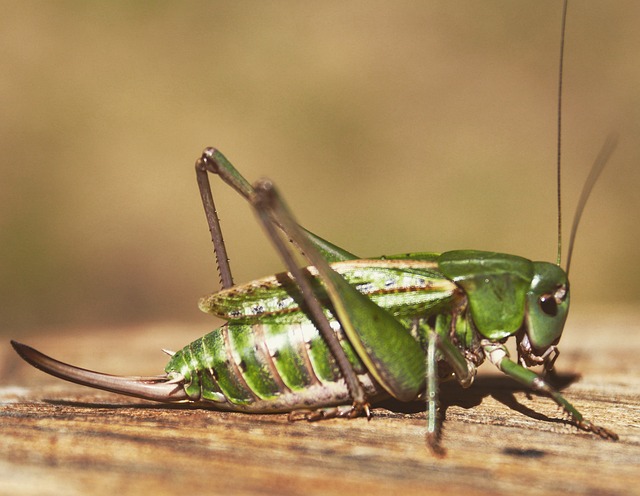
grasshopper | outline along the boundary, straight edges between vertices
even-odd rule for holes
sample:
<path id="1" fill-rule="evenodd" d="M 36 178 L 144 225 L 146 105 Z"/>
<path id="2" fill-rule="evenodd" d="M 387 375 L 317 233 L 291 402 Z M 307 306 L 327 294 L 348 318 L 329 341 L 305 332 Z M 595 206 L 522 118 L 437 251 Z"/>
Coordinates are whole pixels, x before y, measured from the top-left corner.
<path id="1" fill-rule="evenodd" d="M 75 383 L 145 399 L 171 403 L 193 403 L 209 408 L 241 412 L 288 412 L 291 420 L 305 419 L 311 421 L 337 417 L 371 416 L 371 405 L 390 397 L 404 402 L 425 401 L 427 413 L 427 444 L 436 455 L 442 454 L 438 396 L 440 380 L 456 380 L 464 388 L 472 385 L 477 369 L 486 359 L 509 377 L 536 391 L 547 395 L 567 413 L 571 424 L 607 439 L 618 439 L 617 434 L 588 420 L 552 386 L 546 376 L 552 373 L 570 302 L 568 271 L 576 228 L 590 190 L 614 148 L 614 141 L 609 139 L 596 160 L 584 188 L 572 232 L 566 271 L 557 263 L 531 261 L 518 256 L 474 250 L 459 250 L 442 253 L 419 252 L 363 259 L 300 227 L 271 180 L 263 179 L 251 185 L 218 149 L 207 148 L 196 162 L 196 176 L 214 248 L 222 289 L 199 300 L 200 310 L 224 319 L 227 323 L 176 352 L 168 352 L 171 357 L 163 375 L 147 377 L 119 377 L 91 371 L 60 362 L 13 340 L 12 345 L 23 359 L 47 373 Z M 213 174 L 237 191 L 252 207 L 288 271 L 242 284 L 234 283 L 208 175 Z M 510 337 L 515 337 L 518 357 L 513 361 L 505 344 Z M 530 370 L 531 366 L 542 366 L 542 375 Z M 304 256 L 306 266 L 300 266 L 296 257 Z"/>

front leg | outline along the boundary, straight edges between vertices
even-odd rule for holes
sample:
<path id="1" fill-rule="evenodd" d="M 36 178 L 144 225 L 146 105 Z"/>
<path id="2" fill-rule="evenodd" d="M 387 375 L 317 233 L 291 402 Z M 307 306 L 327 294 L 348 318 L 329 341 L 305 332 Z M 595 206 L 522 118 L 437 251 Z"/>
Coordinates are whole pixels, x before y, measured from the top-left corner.
<path id="1" fill-rule="evenodd" d="M 475 365 L 465 358 L 460 351 L 451 341 L 449 334 L 451 318 L 440 313 L 436 319 L 435 328 L 429 328 L 427 332 L 428 342 L 426 360 L 426 370 L 427 426 L 426 441 L 428 446 L 436 456 L 443 456 L 445 452 L 440 443 L 442 426 L 439 409 L 439 385 L 438 360 L 443 359 L 450 367 L 460 385 L 465 388 L 469 387 L 473 382 L 476 372 Z"/>
<path id="2" fill-rule="evenodd" d="M 582 414 L 557 391 L 541 376 L 530 370 L 516 363 L 510 359 L 508 351 L 503 344 L 492 342 L 485 339 L 481 343 L 486 355 L 492 363 L 508 376 L 538 392 L 541 392 L 551 397 L 571 418 L 571 422 L 579 428 L 586 431 L 595 433 L 601 437 L 607 439 L 618 440 L 618 435 L 608 429 L 596 425 L 584 418 Z"/>

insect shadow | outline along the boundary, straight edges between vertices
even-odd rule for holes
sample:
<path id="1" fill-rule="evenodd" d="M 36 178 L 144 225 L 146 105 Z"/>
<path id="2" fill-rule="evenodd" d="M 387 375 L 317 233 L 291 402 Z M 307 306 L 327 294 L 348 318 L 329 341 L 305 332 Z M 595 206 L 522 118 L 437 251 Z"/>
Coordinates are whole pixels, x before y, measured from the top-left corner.
<path id="1" fill-rule="evenodd" d="M 471 409 L 480 405 L 485 397 L 491 397 L 514 411 L 533 419 L 556 423 L 566 423 L 565 419 L 549 417 L 522 404 L 515 397 L 516 393 L 525 392 L 529 398 L 533 396 L 545 397 L 544 394 L 533 392 L 527 387 L 518 383 L 507 377 L 489 375 L 477 377 L 472 387 L 463 391 L 458 384 L 451 382 L 445 382 L 440 385 L 440 415 L 442 420 L 446 420 L 446 414 L 449 407 L 456 406 L 466 409 Z M 389 416 L 396 414 L 420 414 L 424 412 L 424 402 L 418 401 L 407 403 L 401 402 L 394 399 L 389 399 L 377 405 L 391 412 Z M 581 375 L 576 373 L 553 373 L 548 377 L 548 381 L 560 390 L 564 389 L 580 379 Z"/>
<path id="2" fill-rule="evenodd" d="M 44 399 L 43 402 L 53 406 L 77 408 L 82 408 L 116 410 L 124 409 L 145 410 L 153 411 L 154 410 L 169 410 L 186 411 L 190 410 L 215 411 L 211 409 L 206 409 L 196 404 L 173 404 L 155 403 L 145 400 L 132 400 L 133 402 L 122 402 L 114 403 L 104 402 L 97 399 L 94 401 L 70 400 L 48 399 Z"/>

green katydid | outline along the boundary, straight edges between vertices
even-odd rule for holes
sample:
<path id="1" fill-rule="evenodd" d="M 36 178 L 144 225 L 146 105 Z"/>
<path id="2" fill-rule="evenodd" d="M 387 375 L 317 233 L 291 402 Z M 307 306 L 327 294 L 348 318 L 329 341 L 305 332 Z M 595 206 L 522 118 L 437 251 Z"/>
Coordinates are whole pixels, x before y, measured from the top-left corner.
<path id="1" fill-rule="evenodd" d="M 151 377 L 118 377 L 86 370 L 59 362 L 25 345 L 11 342 L 22 358 L 43 371 L 72 382 L 142 398 L 171 403 L 195 403 L 215 409 L 245 412 L 289 412 L 291 419 L 317 420 L 370 414 L 370 405 L 389 396 L 401 401 L 424 400 L 427 404 L 427 442 L 434 453 L 441 453 L 438 390 L 440 380 L 455 379 L 465 388 L 472 384 L 477 368 L 486 358 L 508 376 L 538 392 L 549 395 L 569 416 L 572 424 L 605 438 L 618 439 L 616 434 L 585 419 L 544 377 L 527 368 L 538 365 L 550 373 L 558 354 L 557 346 L 567 317 L 570 291 L 567 273 L 557 264 L 531 261 L 517 256 L 470 250 L 435 253 L 413 253 L 375 258 L 360 258 L 299 226 L 272 183 L 265 179 L 251 185 L 218 150 L 207 148 L 196 163 L 197 179 L 212 239 L 222 285 L 221 291 L 200 299 L 201 310 L 225 319 L 228 323 L 172 354 L 164 375 Z M 289 271 L 242 284 L 234 283 L 209 181 L 209 174 L 217 175 L 252 205 L 261 223 Z M 610 139 L 596 160 L 580 201 L 568 251 L 570 259 L 577 223 L 592 185 L 615 147 Z M 504 342 L 513 335 L 516 339 L 519 360 L 512 360 Z M 296 260 L 296 249 L 306 258 L 308 265 L 301 268 Z"/>

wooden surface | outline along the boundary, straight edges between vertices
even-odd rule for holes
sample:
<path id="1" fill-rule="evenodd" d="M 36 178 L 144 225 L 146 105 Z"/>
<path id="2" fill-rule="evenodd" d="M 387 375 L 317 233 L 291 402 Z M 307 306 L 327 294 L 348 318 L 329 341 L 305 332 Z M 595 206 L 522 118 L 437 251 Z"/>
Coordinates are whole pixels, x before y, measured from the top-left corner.
<path id="1" fill-rule="evenodd" d="M 438 494 L 640 494 L 640 311 L 605 309 L 571 318 L 562 341 L 558 368 L 566 385 L 563 393 L 589 418 L 619 433 L 619 442 L 604 441 L 564 423 L 559 409 L 547 397 L 529 396 L 521 387 L 495 373 L 481 374 L 470 391 L 447 383 L 442 392 L 445 421 L 444 441 L 448 456 L 435 459 L 424 446 L 425 417 L 421 405 L 390 404 L 375 410 L 373 419 L 333 420 L 315 423 L 288 423 L 285 415 L 248 415 L 163 406 L 69 384 L 43 374 L 18 359 L 6 340 L 0 350 L 0 494 L 42 495 L 133 494 Z M 201 330 L 165 325 L 131 329 L 33 334 L 20 339 L 48 354 L 73 364 L 112 373 L 155 374 L 165 365 L 159 347 L 178 347 L 199 334 Z M 491 365 L 485 363 L 480 371 L 491 371 Z"/>

